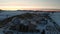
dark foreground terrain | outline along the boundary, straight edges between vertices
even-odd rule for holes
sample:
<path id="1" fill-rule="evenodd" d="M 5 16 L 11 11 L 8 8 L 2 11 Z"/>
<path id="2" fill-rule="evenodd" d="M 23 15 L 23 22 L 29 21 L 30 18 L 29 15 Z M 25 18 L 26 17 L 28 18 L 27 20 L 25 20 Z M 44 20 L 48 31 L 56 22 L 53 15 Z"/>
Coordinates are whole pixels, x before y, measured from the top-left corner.
<path id="1" fill-rule="evenodd" d="M 50 11 L 36 11 L 28 10 L 30 11 L 26 10 L 22 10 L 12 11 L 8 11 L 4 10 L 6 11 L 0 11 L 0 34 L 60 34 L 60 22 L 59 24 L 60 20 L 59 16 L 60 18 L 59 14 L 60 16 L 60 12 Z"/>

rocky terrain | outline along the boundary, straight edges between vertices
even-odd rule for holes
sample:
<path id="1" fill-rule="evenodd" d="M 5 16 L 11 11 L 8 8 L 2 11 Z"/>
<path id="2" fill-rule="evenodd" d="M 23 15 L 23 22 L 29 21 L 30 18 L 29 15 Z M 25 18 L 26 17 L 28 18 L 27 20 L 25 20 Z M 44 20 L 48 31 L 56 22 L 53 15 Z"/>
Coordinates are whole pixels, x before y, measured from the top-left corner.
<path id="1" fill-rule="evenodd" d="M 34 11 L 12 11 L 12 12 L 7 12 L 6 10 L 5 12 L 2 12 L 0 14 L 1 17 L 0 17 L 0 32 L 1 34 L 49 34 L 49 33 L 54 34 L 54 31 L 57 34 L 57 32 L 60 32 L 60 26 L 59 26 L 59 23 L 57 23 L 57 20 L 56 21 L 57 17 L 54 16 L 59 15 L 59 12 L 57 13 L 57 12 L 55 13 L 55 12 L 39 12 L 39 11 L 35 11 L 35 12 Z M 53 33 L 51 33 L 52 31 Z M 59 17 L 59 16 L 58 17 Z M 54 19 L 55 19 L 55 20 Z M 59 33 L 58 34 L 59 34 Z"/>

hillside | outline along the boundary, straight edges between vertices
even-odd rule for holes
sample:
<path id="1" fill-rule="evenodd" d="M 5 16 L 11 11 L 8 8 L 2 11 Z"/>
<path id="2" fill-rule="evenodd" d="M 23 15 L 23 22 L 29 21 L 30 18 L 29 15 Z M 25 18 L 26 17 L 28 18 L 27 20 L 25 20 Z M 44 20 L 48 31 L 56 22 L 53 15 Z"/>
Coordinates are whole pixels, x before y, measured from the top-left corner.
<path id="1" fill-rule="evenodd" d="M 25 32 L 27 34 L 34 32 L 36 32 L 36 34 L 41 34 L 39 33 L 43 34 L 42 33 L 44 30 L 46 34 L 47 34 L 47 30 L 49 33 L 50 31 L 53 32 L 51 31 L 55 32 L 53 31 L 58 32 L 56 31 L 60 32 L 60 22 L 59 24 L 60 19 L 59 18 L 60 12 L 53 12 L 55 13 L 49 12 L 43 12 L 35 11 L 37 12 L 31 11 L 32 12 L 28 11 L 9 11 L 11 12 L 5 11 L 6 12 L 1 12 L 0 15 L 0 20 L 1 26 L 0 24 L 1 29 L 0 27 L 1 31 L 0 29 L 1 33 L 4 33 L 2 31 L 6 32 L 11 31 L 11 32 L 16 31 L 14 32 L 16 34 L 15 32 L 16 32 L 18 31 L 19 33 L 20 34 L 20 32 Z M 23 26 L 23 30 L 22 28 Z M 14 27 L 14 28 L 13 29 L 13 27 Z M 20 27 L 20 28 L 19 29 L 19 27 Z M 25 29 L 24 30 L 24 28 L 25 28 Z M 29 30 L 26 30 L 27 29 Z M 27 33 L 28 32 L 30 33 Z"/>

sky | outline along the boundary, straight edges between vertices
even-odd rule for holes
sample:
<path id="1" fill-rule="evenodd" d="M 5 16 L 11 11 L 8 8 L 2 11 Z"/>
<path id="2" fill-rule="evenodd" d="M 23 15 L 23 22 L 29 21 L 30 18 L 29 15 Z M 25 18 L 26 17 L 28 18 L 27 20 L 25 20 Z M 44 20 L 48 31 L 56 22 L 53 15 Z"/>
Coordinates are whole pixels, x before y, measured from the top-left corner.
<path id="1" fill-rule="evenodd" d="M 42 8 L 47 9 L 45 8 L 50 9 L 60 9 L 60 0 L 0 0 L 0 9 L 6 9 L 7 10 L 12 9 L 10 10 L 15 9 L 40 9 Z"/>

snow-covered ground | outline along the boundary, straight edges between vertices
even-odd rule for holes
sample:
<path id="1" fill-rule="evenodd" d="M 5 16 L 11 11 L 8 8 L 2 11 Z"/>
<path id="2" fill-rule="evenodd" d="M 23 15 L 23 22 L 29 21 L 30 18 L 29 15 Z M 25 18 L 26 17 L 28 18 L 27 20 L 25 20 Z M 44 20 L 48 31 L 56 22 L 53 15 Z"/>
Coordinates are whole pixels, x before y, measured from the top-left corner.
<path id="1" fill-rule="evenodd" d="M 2 12 L 0 13 L 0 21 L 1 21 L 5 19 L 16 15 L 24 14 L 24 13 L 45 13 L 45 12 L 5 11 L 5 12 Z M 56 12 L 52 14 L 50 13 L 51 16 L 49 16 L 59 25 L 60 25 L 60 12 Z M 44 26 L 41 26 L 41 25 L 37 25 L 37 29 L 39 29 L 42 30 L 46 28 L 46 26 L 50 25 L 54 27 L 54 25 L 51 22 L 49 22 L 49 20 L 48 21 L 49 23 L 47 25 Z M 22 33 L 22 32 L 18 32 L 18 34 L 42 34 L 39 32 L 39 33 Z M 0 28 L 0 34 L 5 34 L 3 32 L 4 31 L 4 28 Z M 15 34 L 17 34 L 17 31 L 12 31 L 15 32 Z M 48 33 L 45 33 L 48 34 Z M 46 31 L 47 32 L 47 31 Z M 56 32 L 57 32 L 57 31 Z M 53 33 L 52 33 L 53 34 Z M 59 34 L 60 34 L 60 33 Z"/>
<path id="2" fill-rule="evenodd" d="M 9 17 L 22 14 L 27 13 L 30 13 L 29 12 L 28 12 L 20 11 L 22 12 L 18 11 L 7 11 L 0 13 L 0 20 L 2 20 Z M 60 26 L 60 12 L 56 12 L 53 14 L 51 14 L 52 19 L 54 19 Z M 31 13 L 32 13 L 34 12 L 30 12 Z M 42 11 L 42 13 L 43 13 L 43 12 Z"/>

